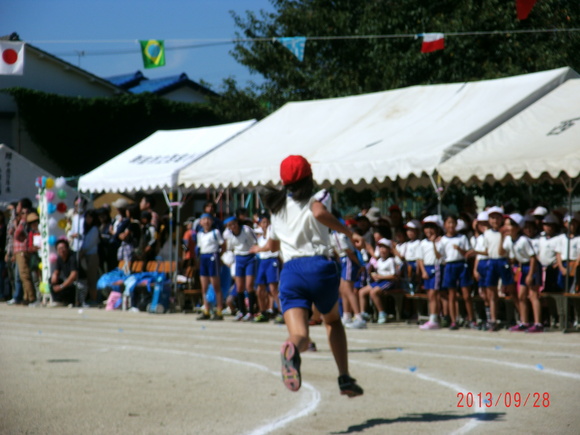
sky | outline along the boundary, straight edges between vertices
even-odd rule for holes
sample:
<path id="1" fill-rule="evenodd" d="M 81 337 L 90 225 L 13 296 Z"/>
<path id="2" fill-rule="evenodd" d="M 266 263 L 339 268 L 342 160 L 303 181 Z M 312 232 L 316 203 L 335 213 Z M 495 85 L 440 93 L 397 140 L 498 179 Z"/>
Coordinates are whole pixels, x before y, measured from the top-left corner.
<path id="1" fill-rule="evenodd" d="M 233 44 L 175 50 L 170 47 L 207 43 L 217 39 L 235 39 L 236 27 L 229 11 L 233 10 L 239 15 L 245 16 L 245 11 L 253 11 L 257 14 L 261 9 L 270 12 L 274 10 L 269 0 L 0 0 L 0 36 L 17 32 L 22 40 L 99 76 L 104 78 L 141 71 L 150 79 L 186 73 L 191 80 L 208 82 L 214 91 L 219 91 L 222 80 L 231 76 L 243 87 L 249 81 L 260 83 L 264 79 L 259 75 L 251 74 L 246 67 L 238 63 L 229 53 L 233 48 Z M 161 39 L 166 41 L 166 66 L 152 69 L 144 69 L 138 40 Z"/>

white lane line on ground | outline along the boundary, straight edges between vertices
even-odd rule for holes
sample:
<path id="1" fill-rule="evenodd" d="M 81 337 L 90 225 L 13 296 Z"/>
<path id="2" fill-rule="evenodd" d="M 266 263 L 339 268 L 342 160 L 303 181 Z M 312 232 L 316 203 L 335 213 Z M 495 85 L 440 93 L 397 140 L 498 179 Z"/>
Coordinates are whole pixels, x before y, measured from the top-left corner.
<path id="1" fill-rule="evenodd" d="M 256 435 L 265 435 L 277 429 L 279 429 L 289 424 L 293 421 L 304 417 L 313 412 L 318 406 L 321 400 L 320 392 L 311 384 L 307 382 L 302 382 L 302 386 L 301 399 L 299 404 L 284 415 L 276 418 L 252 430 L 247 434 Z M 212 355 L 196 352 L 180 350 L 147 347 L 124 344 L 113 344 L 110 339 L 106 339 L 108 347 L 104 351 L 101 347 L 93 350 L 97 352 L 116 350 L 123 350 L 140 351 L 148 353 L 154 352 L 207 359 L 211 359 L 227 363 L 234 364 L 251 368 L 279 377 L 281 373 L 270 370 L 267 366 L 255 363 L 217 355 Z M 43 342 L 57 342 L 62 344 L 62 339 L 67 337 L 66 334 L 52 334 L 53 338 L 43 337 Z M 88 347 L 95 347 L 95 342 L 91 343 L 75 342 L 75 346 L 81 345 Z M 3 337 L 3 338 L 13 339 L 17 337 Z M 302 393 L 307 390 L 307 394 Z"/>
<path id="2" fill-rule="evenodd" d="M 512 367 L 513 368 L 531 370 L 541 373 L 580 380 L 580 374 L 567 372 L 543 367 L 540 370 L 537 365 L 529 365 L 504 361 L 502 361 L 495 359 L 476 357 L 472 357 L 464 355 L 442 354 L 431 352 L 404 350 L 404 353 L 411 354 L 441 358 L 461 359 L 469 361 L 482 362 L 500 365 Z"/>
<path id="3" fill-rule="evenodd" d="M 445 381 L 425 374 L 413 372 L 385 364 L 381 364 L 351 359 L 350 362 L 365 366 L 382 369 L 385 369 L 396 373 L 414 376 L 426 381 L 435 383 L 443 387 L 451 389 L 455 394 L 462 393 L 465 395 L 470 391 L 462 386 Z M 464 434 L 469 432 L 482 422 L 482 420 L 478 418 L 471 418 L 468 422 L 452 433 L 455 434 Z M 484 414 L 486 411 L 485 407 L 480 406 L 475 402 L 473 409 L 476 414 Z"/>

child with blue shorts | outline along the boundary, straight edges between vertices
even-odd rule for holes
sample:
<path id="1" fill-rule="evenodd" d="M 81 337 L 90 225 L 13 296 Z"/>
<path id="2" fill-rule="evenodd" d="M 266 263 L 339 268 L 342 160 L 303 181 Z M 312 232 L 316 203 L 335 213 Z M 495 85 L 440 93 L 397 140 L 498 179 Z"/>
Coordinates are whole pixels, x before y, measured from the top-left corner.
<path id="1" fill-rule="evenodd" d="M 486 320 L 481 327 L 491 321 L 489 303 L 486 290 L 487 285 L 485 281 L 489 260 L 486 254 L 484 255 L 485 250 L 483 233 L 489 228 L 488 215 L 487 211 L 483 211 L 478 214 L 476 219 L 473 224 L 474 234 L 472 238 L 471 245 L 473 246 L 475 257 L 474 269 L 473 274 L 478 286 L 478 293 L 484 303 Z"/>
<path id="2" fill-rule="evenodd" d="M 423 330 L 435 330 L 440 328 L 438 319 L 440 312 L 440 292 L 443 272 L 442 264 L 441 244 L 439 240 L 439 234 L 442 225 L 441 218 L 437 215 L 432 215 L 426 217 L 423 221 L 423 230 L 426 237 L 421 241 L 420 250 L 420 258 L 418 262 L 418 269 L 423 281 L 423 288 L 427 291 L 428 301 L 429 320 L 419 327 Z"/>
<path id="3" fill-rule="evenodd" d="M 254 285 L 255 276 L 257 271 L 257 259 L 255 254 L 250 249 L 257 244 L 257 238 L 252 229 L 246 225 L 241 225 L 236 217 L 230 217 L 223 221 L 229 231 L 226 234 L 227 246 L 235 255 L 235 281 L 237 292 L 237 300 L 238 312 L 236 316 L 236 321 L 252 321 L 254 317 L 255 308 L 257 300 Z M 247 289 L 248 294 L 249 306 L 246 308 L 245 299 L 245 293 Z"/>
<path id="4" fill-rule="evenodd" d="M 447 289 L 449 308 L 449 313 L 451 321 L 450 329 L 455 330 L 459 329 L 457 322 L 458 310 L 458 306 L 456 298 L 456 290 L 460 288 L 462 292 L 468 317 L 470 327 L 474 329 L 477 327 L 475 322 L 470 290 L 472 283 L 472 272 L 465 258 L 470 254 L 471 248 L 469 241 L 464 234 L 458 234 L 456 230 L 458 221 L 456 216 L 450 215 L 444 220 L 444 226 L 446 233 L 441 239 L 441 246 L 445 261 L 443 280 L 442 288 Z"/>
<path id="5" fill-rule="evenodd" d="M 197 231 L 197 245 L 200 251 L 199 265 L 200 280 L 204 307 L 202 313 L 197 320 L 223 320 L 222 312 L 223 306 L 223 301 L 220 283 L 220 250 L 224 250 L 225 243 L 220 231 L 216 229 L 212 229 L 213 221 L 213 216 L 205 212 L 200 219 L 201 231 Z M 210 304 L 206 296 L 210 281 L 214 289 L 216 296 L 216 313 L 210 318 Z"/>
<path id="6" fill-rule="evenodd" d="M 307 350 L 310 342 L 308 328 L 311 305 L 315 305 L 322 315 L 327 332 L 329 342 L 339 373 L 338 383 L 341 394 L 351 397 L 363 394 L 363 390 L 349 374 L 346 334 L 340 316 L 338 306 L 338 294 L 340 277 L 337 263 L 329 257 L 330 240 L 329 235 L 329 228 L 345 234 L 352 239 L 360 238 L 339 222 L 324 204 L 331 198 L 329 192 L 323 191 L 312 197 L 313 183 L 311 166 L 303 156 L 290 156 L 282 161 L 280 171 L 283 189 L 270 189 L 264 197 L 265 203 L 272 213 L 272 227 L 269 243 L 279 242 L 284 264 L 280 279 L 280 298 L 284 319 L 290 336 L 281 347 L 282 378 L 286 387 L 292 391 L 298 391 L 301 385 L 300 353 Z"/>
<path id="7" fill-rule="evenodd" d="M 487 294 L 490 306 L 490 310 L 491 322 L 487 325 L 487 329 L 491 331 L 497 331 L 501 328 L 497 321 L 498 288 L 500 278 L 504 287 L 509 288 L 514 285 L 513 273 L 509 263 L 509 252 L 510 248 L 509 243 L 505 235 L 505 228 L 502 228 L 504 221 L 503 208 L 496 206 L 492 206 L 488 211 L 488 217 L 490 228 L 484 232 L 484 236 L 483 245 L 485 250 L 483 254 L 489 257 L 488 267 L 485 279 L 487 286 Z"/>

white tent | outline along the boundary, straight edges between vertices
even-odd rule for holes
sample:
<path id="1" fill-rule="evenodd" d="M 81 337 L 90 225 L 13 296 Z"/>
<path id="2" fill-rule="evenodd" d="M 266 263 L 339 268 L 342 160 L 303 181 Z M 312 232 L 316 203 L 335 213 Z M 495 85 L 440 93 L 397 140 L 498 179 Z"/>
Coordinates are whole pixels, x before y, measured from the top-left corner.
<path id="1" fill-rule="evenodd" d="M 216 126 L 175 130 L 160 130 L 80 178 L 78 187 L 80 191 L 97 193 L 102 192 L 125 192 L 150 191 L 175 188 L 179 170 L 199 159 L 229 139 L 250 127 L 256 120 L 254 120 Z"/>
<path id="2" fill-rule="evenodd" d="M 547 176 L 555 180 L 563 173 L 572 179 L 580 176 L 580 79 L 568 81 L 539 100 L 490 133 L 474 143 L 470 147 L 438 166 L 437 170 L 444 180 L 451 181 L 456 178 L 465 183 L 472 181 L 501 181 L 505 179 L 516 179 L 527 178 L 536 179 Z"/>
<path id="3" fill-rule="evenodd" d="M 42 176 L 49 178 L 56 178 L 54 176 L 4 144 L 0 144 L 0 207 L 5 208 L 9 203 L 14 202 L 26 197 L 36 203 L 35 199 L 38 193 L 38 189 L 35 184 L 36 178 Z M 75 190 L 65 185 L 64 189 L 69 197 L 74 197 Z"/>
<path id="4" fill-rule="evenodd" d="M 344 186 L 360 184 L 374 184 L 400 180 L 427 182 L 439 164 L 480 138 L 550 91 L 577 74 L 568 67 L 554 70 L 495 80 L 453 84 L 418 86 L 365 95 L 306 102 L 289 103 L 245 132 L 204 158 L 183 169 L 179 174 L 178 183 L 187 187 L 214 186 L 252 186 L 279 182 L 279 161 L 291 154 L 302 154 L 312 163 L 315 180 L 320 184 L 340 184 Z"/>

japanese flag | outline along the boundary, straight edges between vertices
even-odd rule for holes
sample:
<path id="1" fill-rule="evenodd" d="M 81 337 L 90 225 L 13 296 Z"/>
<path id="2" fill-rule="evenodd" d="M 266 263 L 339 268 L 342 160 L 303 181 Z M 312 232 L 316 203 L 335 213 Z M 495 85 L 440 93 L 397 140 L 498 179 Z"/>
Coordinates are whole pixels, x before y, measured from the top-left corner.
<path id="1" fill-rule="evenodd" d="M 24 42 L 16 41 L 6 41 L 0 40 L 0 75 L 23 75 L 24 67 Z"/>

